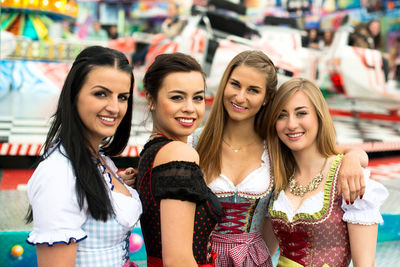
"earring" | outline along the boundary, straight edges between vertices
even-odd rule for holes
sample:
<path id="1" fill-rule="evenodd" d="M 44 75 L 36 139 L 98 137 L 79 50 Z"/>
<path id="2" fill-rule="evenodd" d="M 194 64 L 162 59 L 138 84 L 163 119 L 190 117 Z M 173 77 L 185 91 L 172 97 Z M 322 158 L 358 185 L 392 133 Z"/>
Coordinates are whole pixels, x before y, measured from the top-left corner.
<path id="1" fill-rule="evenodd" d="M 154 111 L 154 106 L 152 104 L 150 107 L 150 111 Z"/>
<path id="2" fill-rule="evenodd" d="M 264 103 L 261 105 L 265 106 L 266 104 L 266 102 L 262 102 Z"/>

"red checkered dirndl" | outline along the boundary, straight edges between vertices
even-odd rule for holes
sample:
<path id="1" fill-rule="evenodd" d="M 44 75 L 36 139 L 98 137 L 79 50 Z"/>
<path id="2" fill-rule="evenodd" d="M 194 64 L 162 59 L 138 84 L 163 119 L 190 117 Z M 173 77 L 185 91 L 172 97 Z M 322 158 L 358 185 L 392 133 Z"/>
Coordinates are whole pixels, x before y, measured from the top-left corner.
<path id="1" fill-rule="evenodd" d="M 215 266 L 222 267 L 249 267 L 253 266 L 268 267 L 273 267 L 271 257 L 259 231 L 239 234 L 224 234 L 216 232 L 212 232 L 211 241 L 212 250 L 218 255 L 215 261 Z"/>

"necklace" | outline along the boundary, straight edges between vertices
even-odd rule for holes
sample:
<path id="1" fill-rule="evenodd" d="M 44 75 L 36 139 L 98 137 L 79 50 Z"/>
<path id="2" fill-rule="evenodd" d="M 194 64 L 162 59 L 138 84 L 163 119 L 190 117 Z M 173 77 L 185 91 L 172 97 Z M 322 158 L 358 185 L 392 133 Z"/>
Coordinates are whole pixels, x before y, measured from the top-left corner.
<path id="1" fill-rule="evenodd" d="M 246 145 L 242 146 L 238 148 L 235 148 L 233 147 L 223 139 L 222 140 L 232 151 L 236 153 L 243 148 L 251 145 L 255 143 L 257 142 L 255 141 Z"/>
<path id="2" fill-rule="evenodd" d="M 294 178 L 295 170 L 289 179 L 289 191 L 294 195 L 302 197 L 308 192 L 310 192 L 318 188 L 319 185 L 323 179 L 322 171 L 323 171 L 327 162 L 327 158 L 326 157 L 322 167 L 320 171 L 317 175 L 315 175 L 311 182 L 306 186 L 298 185 L 296 180 Z"/>

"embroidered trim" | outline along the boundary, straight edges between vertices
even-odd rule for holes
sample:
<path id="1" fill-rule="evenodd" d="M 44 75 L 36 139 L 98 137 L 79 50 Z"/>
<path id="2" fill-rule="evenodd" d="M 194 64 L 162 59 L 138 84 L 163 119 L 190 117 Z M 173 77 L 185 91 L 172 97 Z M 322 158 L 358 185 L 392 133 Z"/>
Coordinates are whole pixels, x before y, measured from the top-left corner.
<path id="1" fill-rule="evenodd" d="M 312 214 L 303 213 L 299 213 L 295 214 L 291 222 L 289 222 L 287 215 L 285 212 L 273 210 L 273 203 L 269 206 L 269 212 L 273 219 L 279 219 L 284 221 L 285 223 L 293 225 L 302 224 L 315 224 L 324 222 L 328 218 L 330 217 L 332 211 L 334 198 L 335 198 L 336 192 L 337 177 L 343 155 L 338 153 L 334 159 L 328 172 L 328 175 L 324 187 L 324 195 L 323 206 L 321 210 L 316 212 Z M 275 202 L 282 190 L 280 190 L 278 194 L 274 198 L 272 202 Z"/>
<path id="2" fill-rule="evenodd" d="M 246 192 L 238 192 L 237 195 L 244 198 L 257 199 L 259 199 L 266 196 L 271 190 L 272 186 L 270 185 L 268 189 L 264 192 L 259 194 L 254 194 Z M 220 198 L 232 196 L 236 193 L 231 191 L 230 192 L 214 193 L 218 198 Z"/>
<path id="3" fill-rule="evenodd" d="M 262 164 L 267 166 L 269 170 L 269 174 L 270 180 L 269 187 L 263 192 L 259 194 L 254 194 L 246 192 L 237 192 L 237 195 L 244 198 L 257 199 L 263 198 L 264 197 L 272 191 L 274 187 L 274 181 L 272 173 L 272 169 L 270 166 L 270 162 L 269 155 L 267 149 L 262 153 L 267 155 L 265 157 L 267 162 L 264 162 L 264 159 L 262 159 L 263 163 Z M 232 191 L 228 191 L 226 192 L 214 192 L 215 195 L 219 198 L 232 196 L 236 193 Z"/>
<path id="4" fill-rule="evenodd" d="M 97 159 L 97 162 L 99 170 L 100 170 L 103 177 L 105 179 L 108 186 L 111 191 L 113 191 L 114 187 L 114 185 L 112 183 L 112 179 L 111 174 L 106 172 L 106 166 L 103 165 L 100 160 Z"/>

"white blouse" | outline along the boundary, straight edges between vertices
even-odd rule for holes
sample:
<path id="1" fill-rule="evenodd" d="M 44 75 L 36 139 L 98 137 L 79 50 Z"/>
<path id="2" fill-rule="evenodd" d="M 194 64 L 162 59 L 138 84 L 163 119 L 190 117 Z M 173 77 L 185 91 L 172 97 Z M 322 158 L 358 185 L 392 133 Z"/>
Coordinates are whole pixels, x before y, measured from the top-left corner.
<path id="1" fill-rule="evenodd" d="M 60 242 L 69 243 L 71 239 L 79 241 L 87 237 L 86 233 L 82 230 L 82 226 L 90 215 L 87 211 L 87 205 L 86 200 L 82 211 L 79 207 L 75 188 L 76 180 L 71 163 L 60 151 L 60 150 L 65 154 L 64 148 L 60 147 L 60 149 L 56 149 L 50 156 L 40 163 L 33 174 L 28 183 L 28 198 L 32 208 L 34 225 L 33 230 L 30 234 L 27 241 L 33 244 L 40 244 L 45 243 L 50 245 Z M 112 191 L 112 186 L 109 172 L 102 174 L 108 186 L 112 204 L 117 222 L 123 226 L 128 227 L 133 227 L 138 220 L 142 212 L 142 207 L 138 194 L 135 190 L 124 184 L 131 196 L 127 196 L 121 193 Z M 102 155 L 105 162 L 110 171 L 116 173 L 118 169 L 109 157 Z M 118 177 L 121 182 L 123 180 Z"/>
<path id="2" fill-rule="evenodd" d="M 270 167 L 270 162 L 268 152 L 266 148 L 263 153 L 261 158 L 262 162 L 260 167 L 254 170 L 245 177 L 239 184 L 235 186 L 231 180 L 225 175 L 221 173 L 220 176 L 215 179 L 208 185 L 213 192 L 218 195 L 225 194 L 231 194 L 236 193 L 240 196 L 246 197 L 247 196 L 260 196 L 266 193 L 270 187 L 271 180 Z"/>
<path id="3" fill-rule="evenodd" d="M 347 205 L 343 199 L 341 207 L 344 212 L 343 221 L 354 224 L 370 225 L 377 223 L 382 223 L 383 221 L 382 217 L 379 211 L 380 207 L 388 196 L 388 190 L 380 183 L 369 179 L 370 175 L 370 171 L 368 169 L 364 169 L 364 179 L 366 187 L 364 195 L 362 199 L 358 197 L 353 204 Z M 283 189 L 273 203 L 273 210 L 281 211 L 287 214 L 289 222 L 292 222 L 294 216 L 299 213 L 313 214 L 319 211 L 323 208 L 324 192 L 322 191 L 304 200 L 300 207 L 296 211 L 292 208 L 291 204 Z"/>

